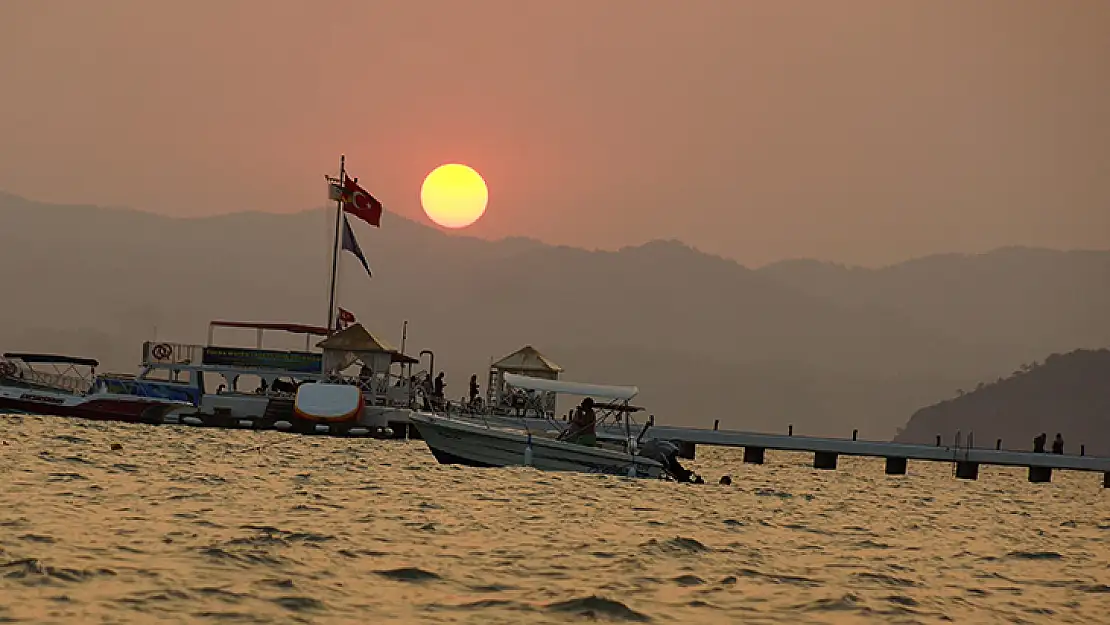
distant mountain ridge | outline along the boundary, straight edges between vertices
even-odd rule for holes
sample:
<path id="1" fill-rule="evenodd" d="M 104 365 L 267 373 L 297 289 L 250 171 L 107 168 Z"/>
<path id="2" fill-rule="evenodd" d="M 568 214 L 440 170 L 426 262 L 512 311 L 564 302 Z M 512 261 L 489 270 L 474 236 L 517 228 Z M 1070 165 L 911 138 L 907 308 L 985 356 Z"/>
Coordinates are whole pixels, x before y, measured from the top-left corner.
<path id="1" fill-rule="evenodd" d="M 639 384 L 644 402 L 666 422 L 704 424 L 720 418 L 724 427 L 775 430 L 793 424 L 798 432 L 839 435 L 858 427 L 871 438 L 890 437 L 914 410 L 979 379 L 991 379 L 1040 354 L 1110 344 L 1110 299 L 1105 295 L 1110 253 L 1003 250 L 978 256 L 916 260 L 881 269 L 847 269 L 806 261 L 788 261 L 753 270 L 674 241 L 657 241 L 612 252 L 550 246 L 525 237 L 491 241 L 441 232 L 387 213 L 380 230 L 353 223 L 375 275 L 371 281 L 351 259 L 344 259 L 339 300 L 376 332 L 398 344 L 402 319 L 410 322 L 407 352 L 435 349 L 437 366 L 448 371 L 449 394 L 462 393 L 466 377 L 523 344 L 531 343 L 565 367 L 567 379 Z M 197 219 L 174 219 L 127 209 L 49 205 L 0 194 L 0 284 L 18 285 L 0 311 L 0 348 L 74 350 L 97 357 L 114 369 L 133 370 L 141 340 L 152 338 L 202 342 L 209 319 L 228 318 L 322 323 L 326 307 L 327 245 L 333 223 L 323 209 L 285 215 L 244 213 Z"/>
<path id="2" fill-rule="evenodd" d="M 981 383 L 969 391 L 960 390 L 957 397 L 940 402 L 917 411 L 896 438 L 898 442 L 931 444 L 938 435 L 950 443 L 959 430 L 964 440 L 971 434 L 979 447 L 993 447 L 998 439 L 1002 439 L 1004 448 L 1028 451 L 1032 449 L 1032 439 L 1044 431 L 1050 442 L 1058 431 L 1063 434 L 1067 453 L 1079 453 L 1084 445 L 1086 454 L 1110 456 L 1110 349 L 1077 350 L 1064 354 L 1052 354 L 1041 363 L 1028 363 L 1009 376 L 990 383 Z"/>

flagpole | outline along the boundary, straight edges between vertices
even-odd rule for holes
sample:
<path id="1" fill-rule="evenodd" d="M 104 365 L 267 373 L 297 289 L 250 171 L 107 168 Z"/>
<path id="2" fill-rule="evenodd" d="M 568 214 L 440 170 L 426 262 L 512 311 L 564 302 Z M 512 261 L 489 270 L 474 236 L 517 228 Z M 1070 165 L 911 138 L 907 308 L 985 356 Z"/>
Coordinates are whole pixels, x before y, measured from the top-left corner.
<path id="1" fill-rule="evenodd" d="M 343 205 L 342 198 L 337 198 L 336 203 L 336 216 L 332 249 L 332 260 L 327 319 L 327 328 L 329 335 L 334 331 L 334 321 L 338 262 L 340 233 Z M 345 155 L 341 155 L 339 179 L 339 183 L 341 190 L 345 182 Z"/>

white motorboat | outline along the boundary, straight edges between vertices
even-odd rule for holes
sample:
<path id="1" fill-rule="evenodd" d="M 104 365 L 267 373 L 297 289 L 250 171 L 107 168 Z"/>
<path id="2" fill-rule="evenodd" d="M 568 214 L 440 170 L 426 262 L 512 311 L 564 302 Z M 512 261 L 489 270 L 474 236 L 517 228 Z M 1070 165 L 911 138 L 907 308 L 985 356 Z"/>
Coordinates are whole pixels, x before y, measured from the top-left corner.
<path id="1" fill-rule="evenodd" d="M 409 417 L 440 464 L 458 464 L 477 467 L 531 466 L 541 470 L 608 474 L 621 476 L 661 478 L 666 475 L 664 465 L 655 460 L 628 452 L 567 442 L 537 434 L 483 426 L 474 422 L 417 411 Z"/>
<path id="2" fill-rule="evenodd" d="M 674 459 L 677 448 L 664 450 L 657 445 L 649 445 L 638 451 L 638 440 L 647 428 L 634 430 L 628 416 L 632 408 L 627 403 L 639 393 L 637 387 L 593 384 L 538 378 L 504 372 L 504 383 L 512 388 L 527 391 L 528 403 L 553 405 L 554 395 L 560 394 L 610 400 L 609 409 L 600 411 L 595 424 L 596 434 L 607 433 L 607 437 L 597 436 L 599 446 L 590 446 L 564 441 L 568 425 L 551 419 L 514 419 L 508 416 L 476 415 L 467 418 L 424 411 L 413 414 L 410 419 L 439 462 L 443 464 L 460 464 L 479 467 L 530 466 L 543 470 L 599 473 L 636 477 L 673 477 L 683 482 L 690 476 Z"/>

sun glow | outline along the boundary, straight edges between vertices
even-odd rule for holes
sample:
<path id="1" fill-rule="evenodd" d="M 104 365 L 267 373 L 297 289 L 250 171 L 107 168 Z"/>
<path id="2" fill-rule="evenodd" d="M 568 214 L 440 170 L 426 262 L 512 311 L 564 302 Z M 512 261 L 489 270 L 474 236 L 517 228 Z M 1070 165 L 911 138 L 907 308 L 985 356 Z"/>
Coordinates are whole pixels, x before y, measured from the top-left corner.
<path id="1" fill-rule="evenodd" d="M 421 190 L 421 202 L 425 212 L 431 220 L 441 226 L 449 228 L 461 228 L 471 225 L 481 217 L 485 211 L 488 201 L 488 190 L 485 182 L 479 173 L 466 165 L 458 164 L 446 164 L 438 167 L 425 178 Z"/>

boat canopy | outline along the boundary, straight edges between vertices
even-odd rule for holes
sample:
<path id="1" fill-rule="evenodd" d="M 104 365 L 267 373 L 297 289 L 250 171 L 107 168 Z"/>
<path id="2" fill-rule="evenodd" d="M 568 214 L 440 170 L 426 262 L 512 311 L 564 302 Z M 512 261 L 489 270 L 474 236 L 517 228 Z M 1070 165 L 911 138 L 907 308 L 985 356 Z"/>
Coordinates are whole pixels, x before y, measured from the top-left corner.
<path id="1" fill-rule="evenodd" d="M 2 357 L 12 360 L 18 360 L 28 364 L 50 364 L 95 367 L 99 367 L 99 362 L 94 359 L 59 355 L 28 353 L 4 353 Z"/>
<path id="2" fill-rule="evenodd" d="M 234 321 L 210 321 L 210 327 L 222 327 L 282 331 L 297 334 L 307 334 L 321 336 L 329 336 L 328 328 L 303 324 L 279 323 L 242 322 Z"/>
<path id="3" fill-rule="evenodd" d="M 639 390 L 634 386 L 618 386 L 593 384 L 537 378 L 510 373 L 504 373 L 504 380 L 508 385 L 518 388 L 551 392 L 570 395 L 621 400 L 630 400 L 638 394 Z"/>

